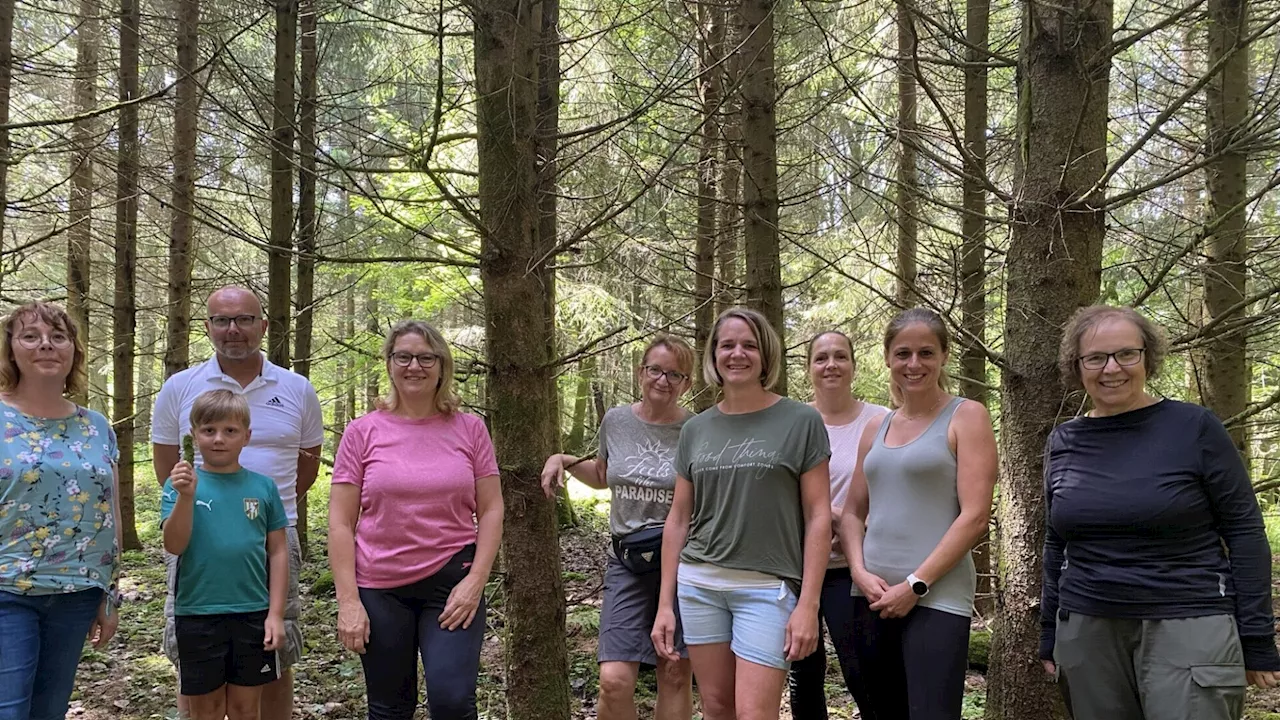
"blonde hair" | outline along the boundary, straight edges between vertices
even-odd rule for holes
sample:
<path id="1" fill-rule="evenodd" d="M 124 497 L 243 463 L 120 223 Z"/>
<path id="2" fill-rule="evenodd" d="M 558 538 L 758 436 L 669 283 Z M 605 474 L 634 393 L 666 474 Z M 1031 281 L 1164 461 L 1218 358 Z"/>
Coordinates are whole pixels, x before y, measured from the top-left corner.
<path id="1" fill-rule="evenodd" d="M 218 389 L 204 392 L 197 396 L 193 403 L 189 418 L 191 428 L 193 432 L 200 428 L 220 421 L 229 420 L 238 421 L 247 430 L 250 425 L 250 408 L 246 398 L 227 389 Z"/>
<path id="2" fill-rule="evenodd" d="M 695 352 L 689 344 L 680 338 L 664 334 L 659 334 L 646 346 L 642 354 L 642 366 L 647 363 L 650 352 L 659 347 L 664 347 L 675 356 L 676 362 L 680 371 L 691 378 L 696 362 Z"/>
<path id="3" fill-rule="evenodd" d="M 749 308 L 734 307 L 725 310 L 718 316 L 705 346 L 702 367 L 704 379 L 708 385 L 723 386 L 723 381 L 716 367 L 715 352 L 719 339 L 719 332 L 724 323 L 731 319 L 737 319 L 746 323 L 751 330 L 759 346 L 762 364 L 761 385 L 766 390 L 772 390 L 780 380 L 783 369 L 783 355 L 781 341 L 776 331 L 762 314 Z"/>
<path id="4" fill-rule="evenodd" d="M 448 343 L 434 327 L 424 321 L 408 319 L 400 321 L 393 326 L 383 344 L 382 353 L 390 376 L 391 355 L 397 340 L 402 336 L 409 334 L 418 335 L 426 341 L 432 352 L 438 356 L 438 380 L 434 402 L 436 408 L 440 413 L 448 415 L 458 410 L 462 403 L 453 388 L 454 363 Z M 379 410 L 392 411 L 397 408 L 399 400 L 394 382 L 390 382 L 387 395 L 377 401 L 376 406 Z"/>
<path id="5" fill-rule="evenodd" d="M 1117 318 L 1130 322 L 1139 330 L 1144 345 L 1143 362 L 1147 377 L 1157 377 L 1168 350 L 1168 343 L 1164 332 L 1147 318 L 1131 308 L 1102 305 L 1093 305 L 1077 309 L 1065 326 L 1058 353 L 1058 366 L 1063 379 L 1070 389 L 1075 390 L 1082 386 L 1079 362 L 1080 356 L 1080 343 L 1084 335 L 1107 319 Z"/>
<path id="6" fill-rule="evenodd" d="M 905 310 L 894 317 L 886 327 L 883 340 L 886 357 L 893 342 L 902 331 L 914 324 L 923 324 L 932 332 L 938 341 L 941 352 L 945 355 L 949 355 L 950 335 L 943 319 L 935 312 L 926 308 L 917 307 Z M 890 377 L 890 395 L 893 408 L 901 407 L 903 403 L 901 391 Z M 950 390 L 950 379 L 944 366 L 939 373 L 938 388 L 947 394 Z"/>
<path id="7" fill-rule="evenodd" d="M 3 332 L 0 338 L 0 392 L 11 392 L 17 388 L 21 379 L 21 374 L 17 366 L 12 346 L 14 333 L 19 320 L 26 322 L 42 321 L 52 328 L 66 333 L 72 341 L 74 350 L 71 368 L 64 386 L 64 395 L 74 396 L 82 394 L 88 387 L 86 352 L 82 336 L 74 320 L 59 306 L 41 301 L 32 301 L 16 308 L 3 319 Z"/>

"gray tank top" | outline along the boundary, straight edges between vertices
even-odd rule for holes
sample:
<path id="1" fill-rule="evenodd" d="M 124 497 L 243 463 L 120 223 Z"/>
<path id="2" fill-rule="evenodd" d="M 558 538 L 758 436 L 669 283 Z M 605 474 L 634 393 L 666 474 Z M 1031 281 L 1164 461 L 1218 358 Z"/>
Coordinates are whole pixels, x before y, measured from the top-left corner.
<path id="1" fill-rule="evenodd" d="M 957 518 L 960 511 L 957 488 L 957 461 L 948 444 L 948 428 L 955 411 L 965 399 L 957 397 L 952 399 L 919 437 L 900 447 L 886 447 L 884 440 L 895 411 L 885 418 L 864 461 L 869 495 L 869 508 L 864 548 L 865 567 L 891 585 L 900 584 L 928 557 Z M 960 562 L 947 574 L 933 583 L 928 594 L 919 601 L 920 606 L 968 617 L 972 616 L 976 575 L 971 553 L 966 552 Z"/>

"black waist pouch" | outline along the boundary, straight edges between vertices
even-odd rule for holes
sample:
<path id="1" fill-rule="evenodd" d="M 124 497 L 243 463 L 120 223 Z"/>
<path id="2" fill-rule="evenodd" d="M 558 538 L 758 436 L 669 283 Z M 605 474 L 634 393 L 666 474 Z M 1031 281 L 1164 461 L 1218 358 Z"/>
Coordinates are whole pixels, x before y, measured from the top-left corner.
<path id="1" fill-rule="evenodd" d="M 663 532 L 663 526 L 637 530 L 622 536 L 612 536 L 612 546 L 616 557 L 628 570 L 637 575 L 646 574 L 659 570 L 661 566 L 661 551 Z"/>

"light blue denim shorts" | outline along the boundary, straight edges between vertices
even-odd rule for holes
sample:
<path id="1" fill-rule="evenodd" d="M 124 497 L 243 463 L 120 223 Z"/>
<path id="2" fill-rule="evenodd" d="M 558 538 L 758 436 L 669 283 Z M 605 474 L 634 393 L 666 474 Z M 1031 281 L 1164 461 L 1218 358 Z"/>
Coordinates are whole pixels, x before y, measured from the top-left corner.
<path id="1" fill-rule="evenodd" d="M 689 646 L 730 642 L 730 649 L 738 657 L 763 666 L 786 670 L 790 665 L 785 656 L 785 630 L 798 598 L 786 583 L 779 581 L 778 585 L 768 588 L 713 590 L 681 582 L 676 589 L 685 643 Z"/>

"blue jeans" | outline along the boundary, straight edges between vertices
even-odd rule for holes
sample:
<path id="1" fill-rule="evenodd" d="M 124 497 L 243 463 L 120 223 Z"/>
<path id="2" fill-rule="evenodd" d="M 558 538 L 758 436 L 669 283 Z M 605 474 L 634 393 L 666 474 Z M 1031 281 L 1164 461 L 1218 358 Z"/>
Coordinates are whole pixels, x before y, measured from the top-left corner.
<path id="1" fill-rule="evenodd" d="M 99 588 L 71 593 L 48 595 L 22 595 L 0 590 L 0 720 L 63 720 L 74 685 L 75 675 L 87 635 L 97 614 L 103 595 Z"/>

